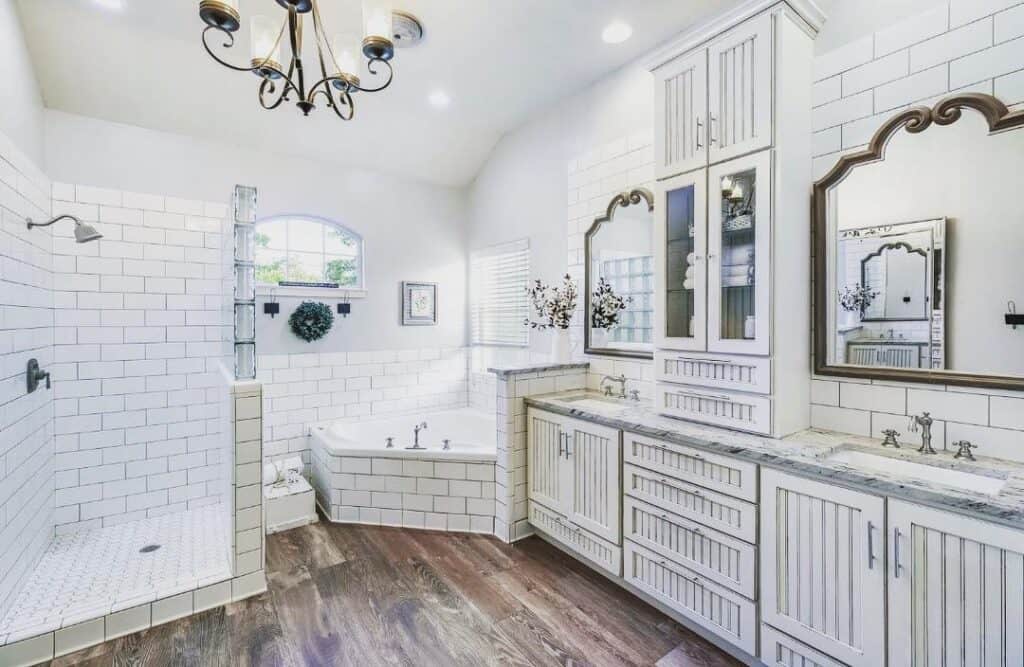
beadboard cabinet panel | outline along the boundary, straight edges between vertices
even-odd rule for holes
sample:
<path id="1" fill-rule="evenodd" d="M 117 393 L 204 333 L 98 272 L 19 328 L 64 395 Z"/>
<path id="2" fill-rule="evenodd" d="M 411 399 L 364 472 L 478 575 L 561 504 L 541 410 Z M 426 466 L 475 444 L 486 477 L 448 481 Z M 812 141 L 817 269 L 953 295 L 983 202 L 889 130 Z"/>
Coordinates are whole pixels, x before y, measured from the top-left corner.
<path id="1" fill-rule="evenodd" d="M 563 494 L 562 469 L 561 462 L 564 457 L 565 439 L 561 417 L 531 410 L 528 416 L 528 477 L 529 481 L 528 496 L 552 508 L 561 508 Z"/>
<path id="2" fill-rule="evenodd" d="M 672 476 L 704 487 L 753 502 L 757 501 L 757 465 L 675 443 L 657 440 L 637 434 L 625 432 L 623 458 L 625 462 L 647 468 L 654 472 Z"/>
<path id="3" fill-rule="evenodd" d="M 663 382 L 698 385 L 714 388 L 763 394 L 770 394 L 772 390 L 771 375 L 771 359 L 760 357 L 676 352 L 668 350 L 656 350 L 655 355 L 655 371 L 656 379 Z"/>
<path id="4" fill-rule="evenodd" d="M 654 506 L 626 496 L 624 503 L 624 538 L 634 542 L 674 561 L 717 583 L 752 599 L 756 599 L 756 547 L 691 520 L 672 514 Z"/>
<path id="5" fill-rule="evenodd" d="M 534 501 L 529 501 L 530 523 L 572 551 L 616 576 L 622 576 L 622 551 L 620 546 L 606 541 L 565 520 L 560 513 L 553 511 Z"/>
<path id="6" fill-rule="evenodd" d="M 1009 667 L 1024 665 L 1024 533 L 957 515 L 891 499 L 889 503 L 890 567 L 888 587 L 890 628 L 889 667 L 908 667 L 920 665 L 987 665 Z"/>
<path id="7" fill-rule="evenodd" d="M 655 127 L 656 165 L 656 177 L 661 179 L 692 170 L 706 165 L 708 157 L 707 52 L 702 49 L 681 57 L 666 65 L 656 73 L 655 104 L 658 119 Z"/>
<path id="8" fill-rule="evenodd" d="M 843 664 L 800 642 L 780 632 L 765 623 L 761 625 L 761 649 L 760 658 L 767 665 L 774 667 L 845 667 Z"/>
<path id="9" fill-rule="evenodd" d="M 761 473 L 761 495 L 762 621 L 852 667 L 877 667 L 885 662 L 885 563 L 884 552 L 885 501 L 881 498 L 789 475 L 764 468 Z"/>
<path id="10" fill-rule="evenodd" d="M 655 392 L 656 408 L 664 415 L 759 434 L 770 435 L 772 430 L 772 400 L 768 397 L 756 395 L 697 387 L 659 383 Z"/>
<path id="11" fill-rule="evenodd" d="M 569 448 L 565 457 L 565 466 L 570 477 L 563 496 L 566 515 L 570 521 L 607 540 L 618 542 L 621 534 L 620 511 L 621 486 L 620 431 L 574 419 L 567 419 L 564 423 Z"/>

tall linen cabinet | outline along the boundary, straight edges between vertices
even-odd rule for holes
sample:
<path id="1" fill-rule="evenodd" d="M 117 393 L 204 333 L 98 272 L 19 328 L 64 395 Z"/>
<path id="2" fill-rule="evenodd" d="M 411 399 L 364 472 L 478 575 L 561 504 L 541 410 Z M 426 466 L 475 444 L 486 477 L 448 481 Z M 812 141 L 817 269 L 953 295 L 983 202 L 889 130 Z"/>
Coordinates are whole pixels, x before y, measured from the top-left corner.
<path id="1" fill-rule="evenodd" d="M 669 416 L 776 437 L 802 430 L 809 425 L 810 347 L 810 283 L 811 91 L 814 30 L 787 3 L 765 4 L 765 8 L 681 40 L 652 59 L 655 88 L 656 232 L 655 277 L 656 408 Z"/>

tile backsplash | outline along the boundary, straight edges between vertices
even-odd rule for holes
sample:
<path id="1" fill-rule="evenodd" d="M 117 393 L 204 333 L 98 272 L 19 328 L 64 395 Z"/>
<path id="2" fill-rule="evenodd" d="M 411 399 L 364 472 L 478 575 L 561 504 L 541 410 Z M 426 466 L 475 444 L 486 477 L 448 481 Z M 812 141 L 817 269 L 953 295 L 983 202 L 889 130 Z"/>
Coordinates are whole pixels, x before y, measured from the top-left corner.
<path id="1" fill-rule="evenodd" d="M 995 95 L 1009 105 L 1024 103 L 1024 3 L 1011 0 L 954 0 L 818 57 L 815 63 L 813 134 L 815 178 L 820 178 L 844 152 L 862 148 L 886 119 L 911 105 L 931 104 L 953 92 L 982 92 Z M 880 438 L 882 430 L 892 428 L 902 433 L 902 442 L 919 444 L 919 435 L 908 432 L 909 415 L 929 410 L 937 421 L 933 427 L 935 447 L 952 449 L 955 441 L 967 439 L 979 446 L 978 454 L 1024 461 L 1024 393 L 938 385 L 877 382 L 815 377 L 812 383 L 812 426 Z"/>

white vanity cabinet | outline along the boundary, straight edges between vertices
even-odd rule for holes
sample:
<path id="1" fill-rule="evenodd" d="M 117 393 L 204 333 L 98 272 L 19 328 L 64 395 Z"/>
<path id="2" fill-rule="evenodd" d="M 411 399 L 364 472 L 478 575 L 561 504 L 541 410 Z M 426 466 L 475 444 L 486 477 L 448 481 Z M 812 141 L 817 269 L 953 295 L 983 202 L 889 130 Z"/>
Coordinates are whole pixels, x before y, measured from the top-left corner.
<path id="1" fill-rule="evenodd" d="M 772 144 L 772 14 L 764 13 L 724 33 L 705 45 L 679 56 L 655 70 L 656 144 L 659 148 L 656 158 L 656 177 L 666 178 L 764 148 Z"/>
<path id="2" fill-rule="evenodd" d="M 908 667 L 920 665 L 981 665 L 1024 666 L 1024 532 L 900 501 L 890 500 L 888 506 L 889 563 L 888 596 L 889 632 L 889 667 Z"/>
<path id="3" fill-rule="evenodd" d="M 617 575 L 621 572 L 621 436 L 618 430 L 530 408 L 527 415 L 528 493 L 531 523 L 573 550 Z"/>
<path id="4" fill-rule="evenodd" d="M 705 32 L 654 68 L 656 107 L 655 297 L 656 405 L 666 415 L 765 435 L 784 436 L 809 426 L 809 264 L 791 259 L 810 255 L 808 192 L 811 182 L 811 152 L 807 128 L 810 124 L 812 39 L 805 23 L 787 3 L 779 3 L 715 33 Z"/>
<path id="5" fill-rule="evenodd" d="M 851 667 L 875 667 L 885 664 L 885 550 L 884 546 L 885 502 L 882 498 L 762 468 L 761 477 L 761 495 L 762 621 Z"/>

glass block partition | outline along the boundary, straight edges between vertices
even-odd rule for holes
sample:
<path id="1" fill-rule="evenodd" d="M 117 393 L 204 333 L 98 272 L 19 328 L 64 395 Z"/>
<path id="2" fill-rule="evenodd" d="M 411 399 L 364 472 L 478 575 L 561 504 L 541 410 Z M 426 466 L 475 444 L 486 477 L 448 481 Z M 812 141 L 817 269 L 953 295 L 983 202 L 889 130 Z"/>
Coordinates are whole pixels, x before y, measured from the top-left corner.
<path id="1" fill-rule="evenodd" d="M 239 185 L 235 187 L 234 200 L 234 262 L 235 272 L 234 301 L 235 377 L 239 380 L 247 380 L 254 379 L 256 373 L 255 328 L 255 229 L 257 190 L 253 187 Z"/>

